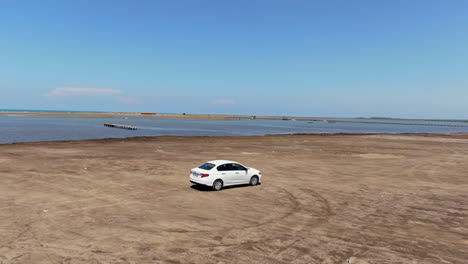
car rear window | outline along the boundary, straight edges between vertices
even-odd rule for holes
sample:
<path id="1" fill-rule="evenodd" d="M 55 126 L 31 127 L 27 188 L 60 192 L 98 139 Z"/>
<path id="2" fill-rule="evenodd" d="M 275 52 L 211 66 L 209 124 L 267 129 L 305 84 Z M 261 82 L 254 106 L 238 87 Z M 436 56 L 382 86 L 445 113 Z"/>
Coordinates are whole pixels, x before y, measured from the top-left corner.
<path id="1" fill-rule="evenodd" d="M 198 168 L 206 170 L 211 170 L 215 165 L 211 163 L 205 163 L 200 166 Z"/>

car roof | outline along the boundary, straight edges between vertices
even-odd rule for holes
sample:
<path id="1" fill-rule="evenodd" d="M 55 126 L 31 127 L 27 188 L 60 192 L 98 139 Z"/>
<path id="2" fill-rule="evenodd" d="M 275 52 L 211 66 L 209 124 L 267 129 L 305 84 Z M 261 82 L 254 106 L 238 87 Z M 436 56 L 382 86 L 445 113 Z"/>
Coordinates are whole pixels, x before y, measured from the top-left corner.
<path id="1" fill-rule="evenodd" d="M 209 161 L 206 163 L 211 163 L 217 166 L 223 164 L 230 163 L 234 163 L 241 164 L 239 163 L 234 161 L 226 160 L 211 160 L 213 161 Z"/>

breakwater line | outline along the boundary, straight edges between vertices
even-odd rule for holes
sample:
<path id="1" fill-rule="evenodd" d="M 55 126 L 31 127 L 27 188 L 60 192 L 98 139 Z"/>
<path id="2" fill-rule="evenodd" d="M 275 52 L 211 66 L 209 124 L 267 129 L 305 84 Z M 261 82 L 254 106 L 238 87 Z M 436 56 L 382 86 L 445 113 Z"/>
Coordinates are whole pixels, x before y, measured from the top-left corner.
<path id="1" fill-rule="evenodd" d="M 137 130 L 138 128 L 134 126 L 125 125 L 119 124 L 105 123 L 104 126 L 109 127 L 124 129 L 131 130 Z"/>

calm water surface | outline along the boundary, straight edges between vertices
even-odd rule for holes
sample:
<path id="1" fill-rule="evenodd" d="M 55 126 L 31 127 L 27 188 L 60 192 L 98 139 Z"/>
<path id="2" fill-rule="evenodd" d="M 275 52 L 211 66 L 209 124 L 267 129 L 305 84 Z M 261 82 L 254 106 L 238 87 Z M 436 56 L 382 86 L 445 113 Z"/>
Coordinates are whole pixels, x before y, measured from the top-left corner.
<path id="1" fill-rule="evenodd" d="M 437 133 L 468 132 L 468 123 L 432 122 L 418 122 L 414 125 L 362 123 L 345 123 L 339 122 L 333 123 L 284 120 L 201 120 L 179 119 L 163 119 L 139 117 L 130 117 L 126 119 L 121 117 L 107 118 L 51 117 L 35 117 L 12 114 L 1 114 L 0 119 L 0 143 L 43 141 L 70 140 L 111 138 L 120 138 L 140 136 L 156 136 L 165 135 L 188 136 L 232 136 L 278 134 L 301 133 L 334 132 L 390 133 Z M 104 127 L 103 123 L 113 123 L 136 126 L 140 129 L 135 131 Z M 450 125 L 457 125 L 457 128 Z"/>

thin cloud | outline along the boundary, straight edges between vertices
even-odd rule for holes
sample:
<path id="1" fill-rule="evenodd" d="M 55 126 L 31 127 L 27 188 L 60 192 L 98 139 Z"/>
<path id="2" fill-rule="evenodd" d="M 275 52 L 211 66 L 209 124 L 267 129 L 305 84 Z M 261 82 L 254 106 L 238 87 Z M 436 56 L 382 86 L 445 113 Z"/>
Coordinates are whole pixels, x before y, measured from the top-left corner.
<path id="1" fill-rule="evenodd" d="M 49 93 L 46 94 L 46 96 L 100 96 L 111 95 L 122 94 L 123 92 L 124 91 L 118 89 L 102 88 L 90 88 L 70 87 L 58 87 L 60 88 L 56 88 Z"/>
<path id="2" fill-rule="evenodd" d="M 235 104 L 235 101 L 231 99 L 219 99 L 214 101 L 211 103 L 218 105 L 224 105 Z"/>

